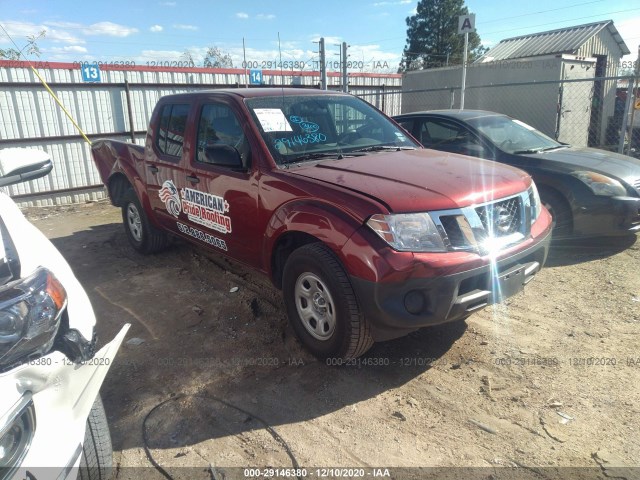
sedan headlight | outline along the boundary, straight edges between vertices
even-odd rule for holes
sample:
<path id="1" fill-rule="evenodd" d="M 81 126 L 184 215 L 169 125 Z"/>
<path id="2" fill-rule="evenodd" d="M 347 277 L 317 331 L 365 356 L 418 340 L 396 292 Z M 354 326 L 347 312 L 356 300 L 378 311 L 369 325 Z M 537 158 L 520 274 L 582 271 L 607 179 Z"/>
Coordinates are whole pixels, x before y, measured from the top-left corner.
<path id="1" fill-rule="evenodd" d="M 378 214 L 371 216 L 366 224 L 383 239 L 388 244 L 397 251 L 424 252 L 443 252 L 447 251 L 442 238 L 429 214 L 425 213 L 414 213 L 412 214 L 392 214 L 386 215 Z"/>
<path id="2" fill-rule="evenodd" d="M 602 196 L 626 196 L 627 194 L 626 188 L 618 181 L 607 176 L 595 172 L 587 171 L 577 171 L 572 173 L 572 175 L 580 180 L 588 186 L 592 190 L 595 195 Z"/>
<path id="3" fill-rule="evenodd" d="M 21 359 L 44 355 L 51 349 L 60 324 L 60 318 L 67 301 L 67 296 L 63 287 L 53 274 L 46 269 L 40 268 L 30 276 L 10 283 L 0 289 L 0 370 L 15 363 Z"/>

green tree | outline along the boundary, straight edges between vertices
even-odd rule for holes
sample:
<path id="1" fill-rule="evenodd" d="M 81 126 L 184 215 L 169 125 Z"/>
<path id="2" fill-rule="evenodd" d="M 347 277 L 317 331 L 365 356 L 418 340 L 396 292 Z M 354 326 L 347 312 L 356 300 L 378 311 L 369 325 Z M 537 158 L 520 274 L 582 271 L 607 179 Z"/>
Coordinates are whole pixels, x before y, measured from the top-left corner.
<path id="1" fill-rule="evenodd" d="M 209 68 L 232 68 L 233 64 L 231 56 L 227 53 L 222 52 L 218 47 L 210 47 L 207 51 L 204 60 L 204 67 Z"/>
<path id="2" fill-rule="evenodd" d="M 458 24 L 458 17 L 469 13 L 468 9 L 464 4 L 464 0 L 419 0 L 416 14 L 406 18 L 407 27 L 407 37 L 399 72 L 439 67 L 449 65 L 461 65 L 464 48 L 464 35 L 457 34 Z M 473 61 L 488 50 L 481 45 L 480 37 L 475 33 L 469 33 L 469 61 Z"/>
<path id="3" fill-rule="evenodd" d="M 37 44 L 38 40 L 45 37 L 47 31 L 43 30 L 37 35 L 33 35 L 27 36 L 27 44 L 20 50 L 13 48 L 4 49 L 0 49 L 0 59 L 13 60 L 21 60 L 22 53 L 26 50 L 26 55 L 34 55 L 37 57 L 39 57 L 41 53 L 39 46 Z"/>

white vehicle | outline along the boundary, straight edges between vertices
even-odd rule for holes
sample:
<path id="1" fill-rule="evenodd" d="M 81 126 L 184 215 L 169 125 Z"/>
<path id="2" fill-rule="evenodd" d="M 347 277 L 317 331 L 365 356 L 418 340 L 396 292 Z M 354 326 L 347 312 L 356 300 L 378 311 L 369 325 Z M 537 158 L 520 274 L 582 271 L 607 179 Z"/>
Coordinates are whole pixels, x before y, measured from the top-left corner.
<path id="1" fill-rule="evenodd" d="M 112 446 L 104 409 L 98 391 L 130 325 L 126 324 L 112 341 L 96 352 L 95 316 L 88 297 L 67 263 L 51 242 L 35 227 L 27 221 L 10 197 L 0 191 L 0 479 L 41 479 L 108 478 L 111 472 Z M 27 149 L 5 149 L 0 152 L 0 187 L 42 177 L 52 170 L 51 160 L 45 152 Z"/>

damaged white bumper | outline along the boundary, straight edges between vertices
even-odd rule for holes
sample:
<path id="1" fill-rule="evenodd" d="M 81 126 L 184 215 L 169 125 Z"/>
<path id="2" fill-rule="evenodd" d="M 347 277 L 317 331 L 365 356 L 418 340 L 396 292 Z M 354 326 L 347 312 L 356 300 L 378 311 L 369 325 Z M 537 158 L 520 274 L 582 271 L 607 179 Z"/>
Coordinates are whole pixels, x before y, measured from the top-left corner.
<path id="1" fill-rule="evenodd" d="M 76 477 L 81 456 L 87 418 L 107 373 L 130 325 L 126 324 L 111 342 L 107 344 L 90 359 L 74 365 L 63 353 L 56 351 L 6 372 L 0 375 L 0 459 L 4 459 L 0 473 L 1 478 L 27 479 L 31 478 L 64 479 Z"/>

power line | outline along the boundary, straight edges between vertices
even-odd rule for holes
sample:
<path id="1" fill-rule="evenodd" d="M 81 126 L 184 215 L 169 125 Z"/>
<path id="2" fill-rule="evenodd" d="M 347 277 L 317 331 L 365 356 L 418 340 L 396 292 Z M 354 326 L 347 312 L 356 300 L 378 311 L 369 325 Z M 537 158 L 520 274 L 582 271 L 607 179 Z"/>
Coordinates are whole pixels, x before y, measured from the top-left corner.
<path id="1" fill-rule="evenodd" d="M 518 18 L 539 14 L 546 13 L 597 3 L 601 3 L 606 0 L 590 0 L 592 1 L 579 3 L 563 7 L 552 9 L 526 13 L 487 21 L 479 21 L 478 24 L 481 25 Z M 490 34 L 521 29 L 534 28 L 551 24 L 555 24 L 588 18 L 592 18 L 600 16 L 606 16 L 617 13 L 622 13 L 630 11 L 640 10 L 638 9 L 631 9 L 612 12 L 608 12 L 591 16 L 574 18 L 556 22 L 549 22 L 545 24 L 535 25 L 527 27 L 520 27 L 508 30 L 503 30 L 496 32 L 483 33 L 483 35 L 490 35 Z M 395 40 L 406 37 L 406 35 L 402 37 L 389 37 L 382 39 L 373 40 L 367 43 L 357 44 L 363 46 L 374 45 L 382 42 Z"/>
<path id="2" fill-rule="evenodd" d="M 600 14 L 581 17 L 576 18 L 572 19 L 553 22 L 548 22 L 544 24 L 540 24 L 527 27 L 520 27 L 497 31 L 483 33 L 483 35 L 490 35 L 498 33 L 502 33 L 517 30 L 523 30 L 528 28 L 532 28 L 541 27 L 563 23 L 565 23 L 576 20 L 580 20 L 598 17 L 608 16 L 613 14 L 630 12 L 640 10 L 640 8 L 632 8 L 634 9 L 629 9 L 612 12 L 608 12 L 604 14 Z M 571 28 L 570 26 L 566 28 Z"/>
<path id="3" fill-rule="evenodd" d="M 481 21 L 477 23 L 483 25 L 485 24 L 494 23 L 500 21 L 509 20 L 511 19 L 546 13 L 562 10 L 595 3 L 601 3 L 606 0 L 592 0 L 592 1 L 580 3 L 558 8 L 539 11 L 526 13 L 518 15 L 506 17 L 501 18 L 487 21 Z"/>

